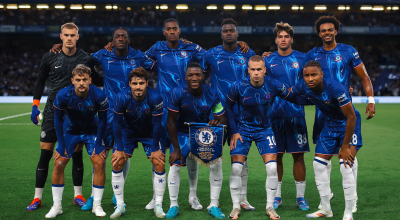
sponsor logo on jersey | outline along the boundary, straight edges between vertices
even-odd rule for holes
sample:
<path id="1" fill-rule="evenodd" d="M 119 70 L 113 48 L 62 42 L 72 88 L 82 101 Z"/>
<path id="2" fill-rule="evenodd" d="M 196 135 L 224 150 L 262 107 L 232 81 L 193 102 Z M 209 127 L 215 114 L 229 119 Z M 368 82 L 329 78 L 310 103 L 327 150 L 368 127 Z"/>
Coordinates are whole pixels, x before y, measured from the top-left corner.
<path id="1" fill-rule="evenodd" d="M 299 68 L 299 63 L 297 62 L 293 62 L 292 65 L 293 68 Z"/>
<path id="2" fill-rule="evenodd" d="M 335 57 L 335 61 L 338 62 L 342 60 L 342 56 L 340 55 L 336 55 Z"/>
<path id="3" fill-rule="evenodd" d="M 151 112 L 150 108 L 145 108 L 147 109 L 143 109 L 145 110 L 143 111 L 145 115 L 147 115 L 151 113 Z"/>
<path id="4" fill-rule="evenodd" d="M 329 100 L 325 100 L 324 103 L 326 105 L 331 105 L 331 102 Z"/>
<path id="5" fill-rule="evenodd" d="M 207 127 L 203 127 L 199 129 L 198 129 L 195 134 L 195 139 L 197 143 L 198 144 L 203 147 L 211 147 L 215 145 L 217 141 L 217 137 L 216 132 L 211 128 Z"/>
<path id="6" fill-rule="evenodd" d="M 246 63 L 246 59 L 244 58 L 240 58 L 239 61 L 240 66 L 241 65 L 245 65 Z"/>
<path id="7" fill-rule="evenodd" d="M 281 90 L 282 93 L 286 91 L 286 86 L 284 84 Z"/>
<path id="8" fill-rule="evenodd" d="M 195 49 L 199 51 L 200 53 L 202 49 L 202 46 L 201 48 L 198 44 Z"/>
<path id="9" fill-rule="evenodd" d="M 201 106 L 200 110 L 203 112 L 205 112 L 210 108 L 206 105 L 202 105 L 204 106 Z"/>
<path id="10" fill-rule="evenodd" d="M 105 107 L 108 103 L 107 98 L 104 98 L 106 99 L 102 102 L 100 104 L 101 107 Z"/>
<path id="11" fill-rule="evenodd" d="M 356 59 L 360 58 L 359 57 L 359 53 L 358 52 L 354 52 L 356 53 L 353 53 L 353 55 L 355 58 Z"/>
<path id="12" fill-rule="evenodd" d="M 94 110 L 94 106 L 92 105 L 91 105 L 87 107 L 88 111 L 93 111 Z"/>
<path id="13" fill-rule="evenodd" d="M 129 61 L 129 65 L 134 66 L 136 65 L 136 63 L 135 59 L 130 59 Z"/>
<path id="14" fill-rule="evenodd" d="M 270 100 L 272 97 L 270 93 L 266 93 L 265 95 L 265 99 L 268 100 Z"/>
<path id="15" fill-rule="evenodd" d="M 346 94 L 344 93 L 338 97 L 337 98 L 338 101 L 341 102 L 345 100 L 346 98 Z"/>
<path id="16" fill-rule="evenodd" d="M 163 102 L 160 103 L 154 106 L 154 109 L 157 110 L 164 108 L 163 107 Z"/>
<path id="17" fill-rule="evenodd" d="M 46 137 L 46 133 L 47 132 L 43 131 L 41 133 L 41 138 L 45 138 Z"/>
<path id="18" fill-rule="evenodd" d="M 181 56 L 185 58 L 187 57 L 187 52 L 185 51 L 181 51 Z"/>

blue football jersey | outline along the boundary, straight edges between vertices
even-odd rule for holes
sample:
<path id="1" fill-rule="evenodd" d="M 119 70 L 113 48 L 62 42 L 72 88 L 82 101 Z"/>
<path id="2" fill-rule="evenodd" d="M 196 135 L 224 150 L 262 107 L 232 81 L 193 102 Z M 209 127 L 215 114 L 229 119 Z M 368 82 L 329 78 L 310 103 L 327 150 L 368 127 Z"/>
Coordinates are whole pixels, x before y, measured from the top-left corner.
<path id="1" fill-rule="evenodd" d="M 150 58 L 157 61 L 157 70 L 158 74 L 157 79 L 157 86 L 156 90 L 162 97 L 167 108 L 172 90 L 178 86 L 185 82 L 185 76 L 187 65 L 193 62 L 202 62 L 203 55 L 206 51 L 198 45 L 193 43 L 184 44 L 179 39 L 179 46 L 172 49 L 168 47 L 167 41 L 159 41 L 155 44 L 147 51 L 146 50 L 146 55 Z"/>
<path id="2" fill-rule="evenodd" d="M 298 51 L 293 50 L 291 54 L 287 56 L 281 56 L 277 51 L 273 53 L 268 57 L 264 58 L 266 68 L 268 76 L 288 85 L 290 87 L 294 86 L 297 82 L 303 78 L 303 68 L 305 64 L 306 59 L 306 55 Z M 270 117 L 301 117 L 305 116 L 304 110 L 304 106 L 294 104 L 283 99 L 277 96 L 275 101 L 271 108 Z"/>
<path id="3" fill-rule="evenodd" d="M 336 47 L 329 51 L 324 50 L 324 47 L 314 48 L 307 53 L 307 60 L 314 60 L 318 61 L 321 65 L 323 73 L 325 78 L 331 78 L 336 80 L 341 83 L 344 87 L 348 89 L 350 84 L 352 69 L 357 67 L 363 63 L 360 58 L 357 50 L 352 46 L 344 44 L 338 43 Z"/>
<path id="4" fill-rule="evenodd" d="M 115 55 L 115 47 L 112 53 L 104 49 L 92 54 L 95 60 L 96 65 L 102 65 L 103 69 L 104 83 L 104 90 L 110 103 L 110 108 L 113 109 L 116 96 L 123 90 L 129 87 L 129 81 L 128 77 L 131 71 L 139 67 L 142 67 L 149 70 L 152 69 L 155 64 L 155 61 L 149 58 L 142 52 L 129 47 L 129 53 L 124 57 L 120 57 Z"/>
<path id="5" fill-rule="evenodd" d="M 224 107 L 229 89 L 234 82 L 238 80 L 242 79 L 248 76 L 247 70 L 248 64 L 248 60 L 253 56 L 257 54 L 251 49 L 246 53 L 242 53 L 239 46 L 235 51 L 226 51 L 221 45 L 208 50 L 204 55 L 204 59 L 202 65 L 205 70 L 211 68 L 211 86 L 217 93 Z M 237 115 L 237 105 L 234 108 L 234 114 Z"/>
<path id="6" fill-rule="evenodd" d="M 199 122 L 208 123 L 212 111 L 215 116 L 223 115 L 225 112 L 223 107 L 219 98 L 216 94 L 214 90 L 205 84 L 202 84 L 202 94 L 200 97 L 196 97 L 189 93 L 187 82 L 175 88 L 172 93 L 171 97 L 171 101 L 168 106 L 168 109 L 175 112 L 180 112 L 176 123 L 177 131 L 183 133 L 188 134 L 189 130 L 187 125 L 184 125 L 184 122 Z"/>
<path id="7" fill-rule="evenodd" d="M 89 86 L 89 91 L 87 97 L 84 99 L 79 98 L 76 94 L 74 84 L 64 88 L 59 91 L 53 104 L 55 108 L 61 110 L 65 110 L 68 117 L 68 121 L 63 124 L 67 126 L 67 129 L 71 130 L 75 132 L 82 133 L 90 132 L 97 129 L 98 120 L 97 113 L 99 111 L 105 111 L 109 109 L 109 104 L 106 97 L 105 93 L 100 89 L 92 85 Z"/>
<path id="8" fill-rule="evenodd" d="M 284 99 L 289 95 L 288 86 L 274 79 L 264 75 L 264 83 L 259 87 L 254 87 L 250 82 L 250 77 L 247 77 L 234 83 L 229 90 L 227 106 L 233 107 L 234 103 L 237 103 L 239 112 L 238 117 L 238 121 L 236 127 L 241 130 L 253 133 L 263 132 L 270 127 L 269 113 L 271 107 L 275 101 L 275 97 L 278 96 Z"/>
<path id="9" fill-rule="evenodd" d="M 123 122 L 123 128 L 133 131 L 134 136 L 140 138 L 151 138 L 153 135 L 153 129 L 152 116 L 158 116 L 163 114 L 163 101 L 161 96 L 154 90 L 148 87 L 147 88 L 145 97 L 142 101 L 138 102 L 133 97 L 131 88 L 129 87 L 124 90 L 118 94 L 115 103 L 114 112 L 118 114 L 123 114 L 124 117 Z"/>
<path id="10" fill-rule="evenodd" d="M 324 78 L 322 91 L 318 92 L 312 92 L 306 84 L 304 80 L 299 81 L 292 89 L 293 93 L 296 95 L 303 95 L 307 97 L 309 101 L 318 107 L 321 111 L 327 118 L 327 121 L 342 123 L 346 121 L 347 119 L 340 108 L 346 105 L 351 104 L 351 98 L 348 89 L 334 79 L 326 79 Z M 354 112 L 358 112 L 354 107 L 353 105 Z"/>

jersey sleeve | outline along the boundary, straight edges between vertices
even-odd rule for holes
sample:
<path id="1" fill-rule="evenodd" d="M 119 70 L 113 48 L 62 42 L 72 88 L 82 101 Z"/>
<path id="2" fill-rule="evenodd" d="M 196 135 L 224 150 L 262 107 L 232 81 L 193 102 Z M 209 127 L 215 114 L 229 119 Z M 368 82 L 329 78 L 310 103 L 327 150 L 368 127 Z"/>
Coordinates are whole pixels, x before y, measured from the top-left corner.
<path id="1" fill-rule="evenodd" d="M 313 53 L 314 55 L 314 49 L 311 50 L 307 53 L 305 57 L 304 63 L 305 65 L 308 61 L 313 60 L 314 60 Z"/>
<path id="2" fill-rule="evenodd" d="M 233 107 L 234 103 L 236 103 L 238 101 L 240 93 L 239 95 L 239 84 L 240 83 L 236 82 L 230 87 L 227 97 L 231 102 L 226 102 L 226 104 L 231 103 L 232 101 L 233 105 L 230 107 Z"/>
<path id="3" fill-rule="evenodd" d="M 339 83 L 334 83 L 335 87 L 333 95 L 333 98 L 337 100 L 339 104 L 340 107 L 342 107 L 346 105 L 351 103 L 351 99 L 349 95 L 347 93 L 346 89 Z"/>
<path id="4" fill-rule="evenodd" d="M 203 64 L 204 55 L 206 52 L 206 50 L 205 50 L 200 46 L 196 44 L 192 45 L 194 46 L 194 51 L 195 57 L 198 63 L 201 65 L 202 62 Z"/>
<path id="5" fill-rule="evenodd" d="M 156 57 L 156 51 L 157 43 L 153 45 L 150 49 L 145 52 L 145 54 L 148 55 L 146 56 L 152 60 L 156 61 L 157 60 Z"/>
<path id="6" fill-rule="evenodd" d="M 43 93 L 45 86 L 46 81 L 49 75 L 50 69 L 50 61 L 52 54 L 49 52 L 48 52 L 43 56 L 38 74 L 38 77 L 35 85 L 34 92 L 34 98 L 32 99 L 36 99 L 40 100 L 43 94 Z"/>
<path id="7" fill-rule="evenodd" d="M 352 46 L 349 46 L 349 53 L 351 62 L 351 66 L 354 68 L 356 68 L 362 64 L 362 60 L 360 59 L 358 51 Z"/>
<path id="8" fill-rule="evenodd" d="M 65 94 L 65 89 L 63 89 L 58 92 L 54 101 L 53 104 L 54 107 L 60 110 L 64 110 L 66 109 L 68 105 L 68 101 L 64 94 Z"/>
<path id="9" fill-rule="evenodd" d="M 289 86 L 288 85 L 281 82 L 275 79 L 270 78 L 271 81 L 270 82 L 272 89 L 276 91 L 277 96 L 278 96 L 283 99 L 284 99 L 289 95 L 290 91 L 288 90 Z"/>
<path id="10" fill-rule="evenodd" d="M 92 53 L 92 57 L 94 58 L 95 65 L 99 66 L 100 64 L 101 66 L 101 60 L 102 50 L 97 51 L 99 52 Z"/>
<path id="11" fill-rule="evenodd" d="M 296 95 L 305 95 L 304 91 L 303 93 L 302 85 L 304 81 L 302 80 L 298 82 L 292 87 L 292 92 Z"/>
<path id="12" fill-rule="evenodd" d="M 126 110 L 125 102 L 123 92 L 122 92 L 120 93 L 116 96 L 116 98 L 114 104 L 114 112 L 118 114 L 124 114 L 124 113 Z"/>
<path id="13" fill-rule="evenodd" d="M 157 62 L 149 57 L 149 56 L 144 53 L 140 51 L 141 57 L 142 55 L 141 60 L 141 66 L 147 70 L 152 70 L 155 66 L 155 62 Z"/>
<path id="14" fill-rule="evenodd" d="M 158 116 L 163 114 L 163 100 L 161 96 L 157 92 L 152 98 L 152 116 Z"/>
<path id="15" fill-rule="evenodd" d="M 212 107 L 213 113 L 215 116 L 219 116 L 224 114 L 225 112 L 224 108 L 218 95 L 216 93 L 214 96 L 214 101 Z"/>
<path id="16" fill-rule="evenodd" d="M 174 89 L 171 94 L 171 100 L 168 105 L 168 109 L 175 112 L 179 112 L 179 108 L 182 100 L 183 92 L 179 89 L 183 89 L 179 86 Z"/>
<path id="17" fill-rule="evenodd" d="M 208 71 L 210 67 L 210 65 L 208 61 L 207 62 L 208 58 L 208 55 L 209 51 L 208 51 L 204 53 L 201 59 L 201 61 L 199 61 L 199 64 L 202 66 L 203 70 L 204 71 Z"/>
<path id="18" fill-rule="evenodd" d="M 98 88 L 97 95 L 97 99 L 98 111 L 105 111 L 109 109 L 109 104 L 106 96 L 104 92 L 99 89 Z"/>

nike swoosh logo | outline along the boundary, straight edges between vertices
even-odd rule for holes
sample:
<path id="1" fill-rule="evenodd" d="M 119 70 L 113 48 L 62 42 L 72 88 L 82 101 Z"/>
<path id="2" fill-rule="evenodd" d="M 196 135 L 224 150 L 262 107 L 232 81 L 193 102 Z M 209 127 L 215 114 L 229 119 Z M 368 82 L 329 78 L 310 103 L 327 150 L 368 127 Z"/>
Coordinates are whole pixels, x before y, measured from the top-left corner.
<path id="1" fill-rule="evenodd" d="M 245 100 L 252 98 L 253 97 L 244 97 L 244 101 Z"/>
<path id="2" fill-rule="evenodd" d="M 77 170 L 82 170 L 83 168 L 84 167 L 80 168 L 77 168 Z"/>
<path id="3" fill-rule="evenodd" d="M 45 170 L 45 168 L 41 169 L 38 168 L 39 172 L 41 170 Z"/>
<path id="4" fill-rule="evenodd" d="M 217 180 L 213 180 L 216 181 L 221 181 L 221 179 Z"/>
<path id="5" fill-rule="evenodd" d="M 60 68 L 62 66 L 55 66 L 55 68 Z"/>
<path id="6" fill-rule="evenodd" d="M 270 68 L 271 67 L 273 67 L 279 65 L 277 64 L 271 64 Z"/>
<path id="7" fill-rule="evenodd" d="M 322 184 L 318 184 L 317 187 L 321 185 Z"/>
<path id="8" fill-rule="evenodd" d="M 225 61 L 217 61 L 217 64 L 219 64 Z"/>
<path id="9" fill-rule="evenodd" d="M 175 184 L 176 182 L 177 181 L 173 182 L 170 182 L 170 184 Z"/>
<path id="10" fill-rule="evenodd" d="M 345 189 L 349 189 L 351 187 L 346 187 L 348 188 L 343 188 Z"/>
<path id="11" fill-rule="evenodd" d="M 323 57 L 319 57 L 315 58 L 315 60 L 323 59 L 321 58 Z"/>

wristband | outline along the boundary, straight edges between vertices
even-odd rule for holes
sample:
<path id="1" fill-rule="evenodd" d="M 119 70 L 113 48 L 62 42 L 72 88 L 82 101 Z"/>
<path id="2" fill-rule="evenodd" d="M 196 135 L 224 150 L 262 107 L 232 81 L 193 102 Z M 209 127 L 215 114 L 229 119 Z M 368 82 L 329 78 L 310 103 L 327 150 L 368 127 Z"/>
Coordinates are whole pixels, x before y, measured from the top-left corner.
<path id="1" fill-rule="evenodd" d="M 368 104 L 373 103 L 371 104 L 375 104 L 375 101 L 373 96 L 368 96 Z"/>
<path id="2" fill-rule="evenodd" d="M 34 99 L 33 102 L 32 106 L 37 105 L 35 106 L 39 107 L 40 101 L 41 100 Z"/>

